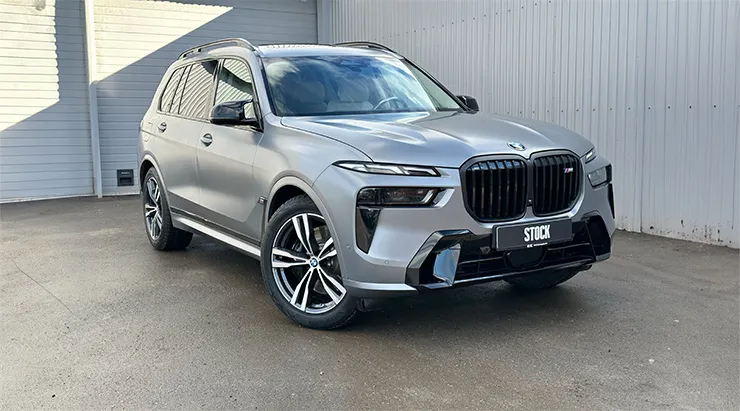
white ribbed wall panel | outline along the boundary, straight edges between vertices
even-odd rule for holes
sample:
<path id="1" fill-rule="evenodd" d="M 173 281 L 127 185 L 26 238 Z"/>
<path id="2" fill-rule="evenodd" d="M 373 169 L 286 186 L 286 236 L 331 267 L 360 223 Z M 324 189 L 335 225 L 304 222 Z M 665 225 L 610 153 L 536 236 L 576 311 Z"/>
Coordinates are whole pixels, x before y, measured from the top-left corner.
<path id="1" fill-rule="evenodd" d="M 88 88 L 85 67 L 84 30 L 84 14 L 81 2 L 69 0 L 0 0 L 0 202 L 31 199 L 93 194 L 93 178 L 87 92 Z"/>
<path id="2" fill-rule="evenodd" d="M 116 169 L 133 169 L 137 172 L 137 143 L 139 123 L 150 103 L 154 92 L 168 66 L 187 48 L 222 38 L 243 37 L 256 44 L 270 43 L 317 42 L 316 0 L 180 0 L 164 1 L 142 0 L 95 0 L 95 35 L 97 46 L 98 96 L 103 192 L 109 194 L 138 192 L 138 187 L 117 187 Z"/>
<path id="3" fill-rule="evenodd" d="M 531 117 L 557 123 L 581 133 L 594 142 L 599 153 L 614 163 L 617 226 L 629 230 L 738 247 L 740 208 L 740 165 L 738 161 L 740 130 L 740 0 L 335 0 L 331 9 L 333 41 L 368 40 L 386 44 L 428 69 L 431 73 L 456 93 L 476 96 L 483 111 Z"/>

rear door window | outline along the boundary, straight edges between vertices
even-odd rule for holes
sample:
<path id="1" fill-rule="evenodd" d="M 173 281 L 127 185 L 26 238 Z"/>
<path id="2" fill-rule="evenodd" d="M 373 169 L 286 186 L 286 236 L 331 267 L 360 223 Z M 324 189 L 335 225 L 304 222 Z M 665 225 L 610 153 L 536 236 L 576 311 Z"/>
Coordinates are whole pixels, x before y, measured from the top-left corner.
<path id="1" fill-rule="evenodd" d="M 213 79 L 217 66 L 217 60 L 207 60 L 192 64 L 183 91 L 182 101 L 179 110 L 179 114 L 187 117 L 203 119 L 207 118 L 207 109 L 211 106 Z"/>

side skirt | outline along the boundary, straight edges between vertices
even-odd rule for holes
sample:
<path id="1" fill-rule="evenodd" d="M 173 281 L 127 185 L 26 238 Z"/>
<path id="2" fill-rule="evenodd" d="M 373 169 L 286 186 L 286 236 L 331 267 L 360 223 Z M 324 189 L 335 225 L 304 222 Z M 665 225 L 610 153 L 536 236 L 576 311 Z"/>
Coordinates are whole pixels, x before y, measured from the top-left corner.
<path id="1" fill-rule="evenodd" d="M 260 246 L 217 230 L 188 216 L 178 213 L 174 210 L 171 210 L 171 218 L 175 227 L 207 237 L 212 238 L 225 244 L 235 248 L 260 260 Z"/>

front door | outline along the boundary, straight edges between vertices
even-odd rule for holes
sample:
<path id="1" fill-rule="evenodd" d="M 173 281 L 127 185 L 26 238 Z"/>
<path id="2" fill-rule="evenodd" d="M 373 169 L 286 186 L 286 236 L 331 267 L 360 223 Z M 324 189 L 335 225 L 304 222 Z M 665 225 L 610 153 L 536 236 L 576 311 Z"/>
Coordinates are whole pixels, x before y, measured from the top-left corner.
<path id="1" fill-rule="evenodd" d="M 200 190 L 201 213 L 205 219 L 226 229 L 230 234 L 248 238 L 255 242 L 259 241 L 260 233 L 248 228 L 261 226 L 253 223 L 255 218 L 258 223 L 263 216 L 257 206 L 258 196 L 254 189 L 253 176 L 253 163 L 257 147 L 262 136 L 262 132 L 250 126 L 232 125 L 218 125 L 207 123 L 201 130 L 201 138 L 197 150 L 198 175 Z M 246 62 L 236 59 L 223 59 L 218 73 L 215 100 L 214 105 L 226 102 L 243 101 L 254 97 L 251 72 Z M 246 116 L 253 115 L 252 105 L 248 105 Z"/>

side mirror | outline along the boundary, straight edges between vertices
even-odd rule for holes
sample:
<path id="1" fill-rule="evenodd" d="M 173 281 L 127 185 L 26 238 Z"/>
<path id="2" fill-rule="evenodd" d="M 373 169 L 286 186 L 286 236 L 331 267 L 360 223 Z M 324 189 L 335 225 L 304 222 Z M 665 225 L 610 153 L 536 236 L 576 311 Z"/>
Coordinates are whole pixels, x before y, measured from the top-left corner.
<path id="1" fill-rule="evenodd" d="M 217 105 L 212 108 L 209 115 L 209 121 L 214 124 L 223 125 L 246 125 L 259 126 L 259 122 L 254 113 L 254 104 L 252 98 L 246 100 L 225 102 Z"/>
<path id="2" fill-rule="evenodd" d="M 458 95 L 460 96 L 457 96 L 467 107 L 474 111 L 479 111 L 479 107 L 476 99 L 470 96 L 462 95 Z"/>

